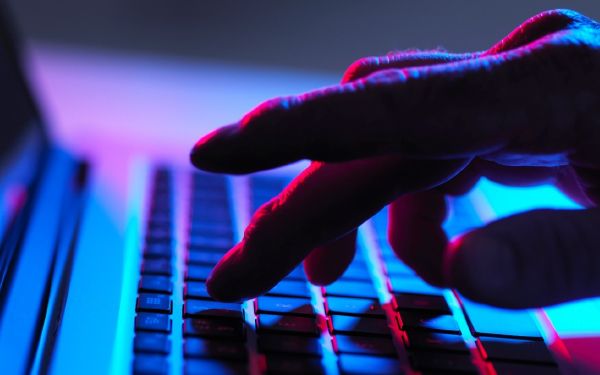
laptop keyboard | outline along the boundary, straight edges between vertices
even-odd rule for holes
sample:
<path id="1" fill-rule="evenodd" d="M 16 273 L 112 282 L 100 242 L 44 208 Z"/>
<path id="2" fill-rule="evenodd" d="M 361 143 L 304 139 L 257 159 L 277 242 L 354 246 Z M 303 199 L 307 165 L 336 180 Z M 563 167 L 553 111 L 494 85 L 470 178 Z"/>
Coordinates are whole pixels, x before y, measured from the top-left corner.
<path id="1" fill-rule="evenodd" d="M 132 372 L 136 374 L 421 374 L 437 373 L 534 374 L 557 374 L 559 370 L 531 312 L 502 310 L 480 305 L 466 300 L 452 291 L 429 286 L 396 257 L 387 243 L 384 210 L 360 228 L 356 258 L 339 280 L 324 288 L 309 284 L 302 268 L 298 267 L 265 295 L 243 303 L 223 303 L 212 300 L 205 290 L 205 282 L 213 266 L 235 242 L 236 230 L 230 180 L 225 176 L 192 173 L 188 198 L 177 193 L 175 173 L 165 169 L 157 169 L 152 178 L 142 253 L 134 327 Z M 282 190 L 288 181 L 278 177 L 260 175 L 247 178 L 249 209 L 253 211 Z M 175 218 L 179 198 L 189 209 L 183 231 Z M 469 226 L 468 210 L 464 204 L 453 212 Z M 178 233 L 185 233 L 185 240 L 178 240 Z"/>

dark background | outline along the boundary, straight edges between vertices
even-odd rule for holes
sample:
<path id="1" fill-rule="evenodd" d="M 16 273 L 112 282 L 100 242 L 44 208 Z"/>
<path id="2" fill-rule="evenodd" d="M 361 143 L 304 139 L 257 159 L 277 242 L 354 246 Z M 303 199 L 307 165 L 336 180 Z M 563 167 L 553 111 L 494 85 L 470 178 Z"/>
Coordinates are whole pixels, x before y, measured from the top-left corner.
<path id="1" fill-rule="evenodd" d="M 306 0 L 298 1 L 271 0 L 267 1 L 131 0 L 9 0 L 26 35 L 36 41 L 192 58 L 219 60 L 256 65 L 270 65 L 328 72 L 340 72 L 354 60 L 364 55 L 383 54 L 394 49 L 443 47 L 456 52 L 479 50 L 487 48 L 529 17 L 547 9 L 566 7 L 577 10 L 595 19 L 600 19 L 600 1 L 564 1 L 518 0 L 500 1 L 434 0 L 404 1 L 397 0 L 373 1 L 343 0 L 327 1 Z"/>

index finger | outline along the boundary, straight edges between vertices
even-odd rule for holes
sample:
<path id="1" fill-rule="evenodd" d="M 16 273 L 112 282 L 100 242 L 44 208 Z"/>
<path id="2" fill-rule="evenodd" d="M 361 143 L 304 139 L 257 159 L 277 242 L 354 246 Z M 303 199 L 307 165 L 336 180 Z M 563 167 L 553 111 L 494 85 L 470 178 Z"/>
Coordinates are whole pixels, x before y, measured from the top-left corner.
<path id="1" fill-rule="evenodd" d="M 275 99 L 262 104 L 245 116 L 239 123 L 221 128 L 198 141 L 191 155 L 192 161 L 199 168 L 217 172 L 244 173 L 271 168 L 302 159 L 325 161 L 343 161 L 389 153 L 422 158 L 457 158 L 483 155 L 507 148 L 537 152 L 566 148 L 573 138 L 554 134 L 548 137 L 553 143 L 539 147 L 539 136 L 546 130 L 571 128 L 567 123 L 572 116 L 558 116 L 556 106 L 547 97 L 564 97 L 569 95 L 567 83 L 555 74 L 557 60 L 571 57 L 560 42 L 560 33 L 555 33 L 524 46 L 498 54 L 482 56 L 476 59 L 435 65 L 377 72 L 365 78 L 301 95 Z"/>
<path id="2" fill-rule="evenodd" d="M 353 230 L 397 196 L 407 192 L 430 188 L 450 179 L 467 164 L 469 160 L 429 161 L 418 161 L 406 160 L 398 156 L 385 156 L 345 163 L 314 163 L 291 183 L 281 194 L 259 209 L 246 230 L 243 240 L 227 253 L 215 267 L 207 283 L 207 287 L 212 297 L 219 300 L 231 301 L 254 297 L 267 291 L 298 265 L 315 248 Z"/>

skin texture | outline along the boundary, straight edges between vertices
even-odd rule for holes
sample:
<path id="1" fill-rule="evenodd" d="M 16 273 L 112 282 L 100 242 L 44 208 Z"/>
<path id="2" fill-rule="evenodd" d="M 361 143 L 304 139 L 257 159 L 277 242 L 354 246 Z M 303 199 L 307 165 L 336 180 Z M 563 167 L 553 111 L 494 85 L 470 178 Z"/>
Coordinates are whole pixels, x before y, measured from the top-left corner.
<path id="1" fill-rule="evenodd" d="M 355 228 L 384 206 L 390 204 L 389 240 L 397 255 L 427 281 L 436 285 L 450 287 L 477 301 L 510 308 L 537 307 L 600 294 L 600 190 L 600 24 L 573 11 L 554 9 L 531 18 L 487 51 L 456 55 L 440 51 L 411 51 L 361 59 L 348 68 L 340 84 L 297 96 L 277 98 L 259 105 L 236 124 L 226 126 L 200 139 L 191 153 L 192 164 L 207 171 L 239 174 L 268 169 L 306 158 L 314 162 L 279 195 L 256 212 L 242 240 L 216 266 L 206 286 L 214 298 L 227 301 L 251 298 L 267 291 L 304 259 L 308 278 L 316 284 L 329 284 L 342 274 L 354 255 Z M 572 211 L 556 210 L 531 211 L 480 227 L 449 244 L 441 226 L 446 214 L 445 196 L 467 192 L 481 176 L 509 185 L 524 186 L 551 181 L 588 209 Z"/>

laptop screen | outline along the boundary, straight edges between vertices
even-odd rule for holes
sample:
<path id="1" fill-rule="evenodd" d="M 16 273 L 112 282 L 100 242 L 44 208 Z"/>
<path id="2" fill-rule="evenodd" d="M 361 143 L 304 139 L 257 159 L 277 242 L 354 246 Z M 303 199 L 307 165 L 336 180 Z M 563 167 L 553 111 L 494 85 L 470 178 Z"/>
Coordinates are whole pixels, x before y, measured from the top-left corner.
<path id="1" fill-rule="evenodd" d="M 0 165 L 5 167 L 8 160 L 16 150 L 31 133 L 42 133 L 39 116 L 22 74 L 17 48 L 8 24 L 9 20 L 4 10 L 0 9 Z"/>
<path id="2" fill-rule="evenodd" d="M 18 44 L 12 31 L 4 3 L 0 1 L 0 272 L 5 251 L 3 244 L 7 228 L 18 207 L 22 206 L 24 196 L 29 196 L 28 192 L 40 171 L 40 164 L 47 149 L 48 144 L 45 132 L 42 126 L 41 118 L 37 110 L 24 76 L 20 56 L 17 49 Z"/>

